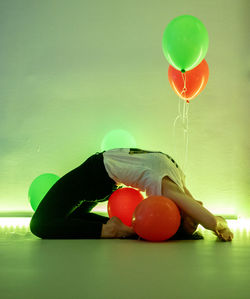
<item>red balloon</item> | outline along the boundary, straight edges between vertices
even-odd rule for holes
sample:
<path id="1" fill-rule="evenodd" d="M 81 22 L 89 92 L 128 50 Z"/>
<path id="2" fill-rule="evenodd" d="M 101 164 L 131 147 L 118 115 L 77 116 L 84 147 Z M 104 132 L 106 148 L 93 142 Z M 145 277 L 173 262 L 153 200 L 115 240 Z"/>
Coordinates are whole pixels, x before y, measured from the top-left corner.
<path id="1" fill-rule="evenodd" d="M 114 216 L 118 217 L 125 225 L 130 226 L 132 221 L 133 213 L 136 207 L 144 198 L 141 193 L 137 190 L 132 188 L 121 188 L 111 193 L 113 194 L 109 197 L 108 206 L 108 213 L 110 218 Z"/>
<path id="2" fill-rule="evenodd" d="M 178 96 L 185 100 L 191 100 L 200 94 L 201 92 L 205 87 L 208 81 L 209 74 L 209 70 L 207 62 L 206 62 L 204 58 L 203 61 L 196 67 L 191 70 L 184 73 L 180 72 L 182 71 L 177 70 L 170 65 L 168 71 L 168 77 L 170 84 L 172 88 Z M 184 89 L 185 85 L 185 79 L 186 81 L 186 90 Z"/>
<path id="3" fill-rule="evenodd" d="M 144 239 L 150 241 L 163 241 L 168 239 L 174 235 L 177 231 L 180 225 L 181 221 L 181 217 L 179 209 L 175 203 L 171 200 L 163 196 L 150 196 L 141 202 L 135 209 L 132 221 L 132 225 L 136 234 L 137 234 Z"/>

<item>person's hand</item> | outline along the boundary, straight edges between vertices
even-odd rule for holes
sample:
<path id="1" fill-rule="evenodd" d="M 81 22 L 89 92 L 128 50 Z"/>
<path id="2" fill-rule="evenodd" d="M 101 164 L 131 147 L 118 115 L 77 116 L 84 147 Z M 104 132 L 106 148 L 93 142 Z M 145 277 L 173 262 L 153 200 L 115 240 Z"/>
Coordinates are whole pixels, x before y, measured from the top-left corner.
<path id="1" fill-rule="evenodd" d="M 223 241 L 232 241 L 232 240 L 234 236 L 233 234 L 227 226 L 226 228 L 219 230 L 217 230 L 214 232 L 216 236 L 218 236 L 219 239 Z"/>
<path id="2" fill-rule="evenodd" d="M 223 217 L 219 216 L 215 216 L 215 217 L 217 221 L 217 226 L 214 232 L 215 235 L 218 236 L 219 239 L 223 241 L 232 241 L 232 240 L 234 236 L 233 234 L 228 227 L 226 220 Z"/>

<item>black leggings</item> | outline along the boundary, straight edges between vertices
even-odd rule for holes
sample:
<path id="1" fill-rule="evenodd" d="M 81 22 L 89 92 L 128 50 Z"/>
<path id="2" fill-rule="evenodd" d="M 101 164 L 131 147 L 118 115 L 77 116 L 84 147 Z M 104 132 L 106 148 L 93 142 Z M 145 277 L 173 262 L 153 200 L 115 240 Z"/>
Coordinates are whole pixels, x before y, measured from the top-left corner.
<path id="1" fill-rule="evenodd" d="M 109 177 L 104 166 L 103 153 L 97 153 L 88 158 L 85 162 L 65 175 L 56 182 L 43 198 L 33 216 L 30 223 L 30 229 L 32 233 L 38 237 L 45 239 L 74 239 L 89 238 L 91 239 L 100 238 L 103 223 L 104 225 L 110 218 L 91 213 L 89 213 L 99 202 L 106 201 L 113 192 L 118 189 L 116 182 Z"/>

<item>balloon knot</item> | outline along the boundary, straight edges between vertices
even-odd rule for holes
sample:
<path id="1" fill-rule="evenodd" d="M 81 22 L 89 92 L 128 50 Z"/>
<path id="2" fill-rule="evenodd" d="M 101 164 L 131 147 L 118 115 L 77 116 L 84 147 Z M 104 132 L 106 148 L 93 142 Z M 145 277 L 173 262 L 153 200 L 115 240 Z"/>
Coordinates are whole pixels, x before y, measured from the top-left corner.
<path id="1" fill-rule="evenodd" d="M 181 72 L 184 73 L 185 73 L 185 69 L 182 69 Z"/>
<path id="2" fill-rule="evenodd" d="M 189 100 L 187 100 L 187 103 L 189 103 Z"/>

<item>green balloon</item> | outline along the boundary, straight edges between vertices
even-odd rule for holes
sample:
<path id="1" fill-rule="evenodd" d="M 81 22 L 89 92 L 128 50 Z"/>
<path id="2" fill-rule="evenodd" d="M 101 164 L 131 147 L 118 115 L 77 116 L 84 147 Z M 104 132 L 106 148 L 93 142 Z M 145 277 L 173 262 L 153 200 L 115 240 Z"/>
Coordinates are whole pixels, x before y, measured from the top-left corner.
<path id="1" fill-rule="evenodd" d="M 28 193 L 29 200 L 32 208 L 35 211 L 43 198 L 49 190 L 60 178 L 60 177 L 54 174 L 46 173 L 41 175 L 34 179 L 30 186 Z"/>
<path id="2" fill-rule="evenodd" d="M 168 25 L 165 30 L 163 36 L 162 45 L 164 54 L 169 63 L 176 69 L 183 72 L 188 71 L 199 65 L 206 55 L 208 49 L 209 41 L 208 33 L 205 27 L 201 21 L 197 18 L 190 15 L 183 15 L 173 19 Z"/>

